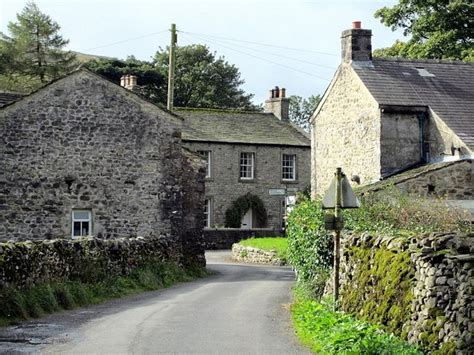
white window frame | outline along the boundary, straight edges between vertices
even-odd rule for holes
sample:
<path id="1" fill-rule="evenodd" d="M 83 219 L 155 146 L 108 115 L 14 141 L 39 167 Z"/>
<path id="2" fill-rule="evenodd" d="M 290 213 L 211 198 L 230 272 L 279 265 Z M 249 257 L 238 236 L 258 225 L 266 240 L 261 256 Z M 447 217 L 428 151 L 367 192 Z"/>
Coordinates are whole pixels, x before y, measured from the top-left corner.
<path id="1" fill-rule="evenodd" d="M 282 160 L 281 164 L 282 168 L 281 172 L 282 180 L 285 181 L 295 181 L 296 179 L 296 155 L 294 154 L 282 154 Z M 286 177 L 285 178 L 285 173 L 289 172 L 285 172 L 285 168 L 289 169 L 292 173 L 290 178 Z M 289 163 L 287 162 L 291 162 L 291 165 L 285 165 L 285 163 Z M 290 160 L 284 158 L 291 157 L 293 158 Z"/>
<path id="2" fill-rule="evenodd" d="M 206 161 L 206 174 L 205 178 L 209 179 L 212 175 L 211 173 L 212 161 L 211 163 L 212 152 L 208 150 L 199 150 L 198 152 Z"/>
<path id="3" fill-rule="evenodd" d="M 79 209 L 77 210 L 73 210 L 71 214 L 71 221 L 72 219 L 71 228 L 71 236 L 73 239 L 92 235 L 92 212 L 93 211 L 84 209 L 80 210 Z M 74 235 L 74 226 L 75 222 L 77 222 L 81 223 L 80 234 L 81 235 Z M 82 233 L 83 229 L 82 226 L 82 222 L 88 222 L 89 224 L 89 230 L 87 234 L 83 235 Z M 75 215 L 76 212 L 87 212 L 89 217 L 85 218 L 76 218 Z"/>
<path id="4" fill-rule="evenodd" d="M 240 153 L 239 164 L 239 176 L 241 180 L 252 180 L 254 179 L 255 161 L 255 153 L 251 152 L 242 152 Z M 250 167 L 250 176 L 242 176 L 242 169 L 243 167 L 247 167 L 246 168 Z M 246 163 L 243 163 L 243 159 L 245 159 Z M 247 168 L 246 170 L 244 171 L 248 172 Z"/>
<path id="5" fill-rule="evenodd" d="M 205 225 L 204 227 L 206 228 L 210 228 L 211 226 L 211 199 L 205 199 L 204 209 Z"/>

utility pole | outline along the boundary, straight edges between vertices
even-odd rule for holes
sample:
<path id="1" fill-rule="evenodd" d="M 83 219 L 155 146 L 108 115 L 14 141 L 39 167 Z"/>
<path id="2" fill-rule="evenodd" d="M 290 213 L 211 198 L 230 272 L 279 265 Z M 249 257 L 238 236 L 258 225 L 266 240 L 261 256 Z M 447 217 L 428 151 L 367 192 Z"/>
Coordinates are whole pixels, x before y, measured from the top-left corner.
<path id="1" fill-rule="evenodd" d="M 167 109 L 171 111 L 173 109 L 174 93 L 174 82 L 175 60 L 175 50 L 177 41 L 176 24 L 171 24 L 171 38 L 169 54 L 169 65 L 168 86 L 167 105 Z"/>
<path id="2" fill-rule="evenodd" d="M 334 214 L 335 220 L 334 243 L 334 306 L 337 310 L 338 305 L 339 293 L 339 279 L 340 257 L 340 237 L 342 226 L 341 210 L 342 198 L 342 183 L 341 185 L 342 177 L 342 168 L 337 168 L 336 172 L 335 205 Z"/>

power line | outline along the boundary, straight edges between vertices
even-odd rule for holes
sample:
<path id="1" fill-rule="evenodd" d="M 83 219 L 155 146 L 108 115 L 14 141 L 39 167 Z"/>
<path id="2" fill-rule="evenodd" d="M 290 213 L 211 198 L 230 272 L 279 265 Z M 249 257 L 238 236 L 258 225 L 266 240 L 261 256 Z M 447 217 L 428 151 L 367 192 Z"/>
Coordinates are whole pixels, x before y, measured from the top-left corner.
<path id="1" fill-rule="evenodd" d="M 220 43 L 207 39 L 200 37 L 197 35 L 192 35 L 188 32 L 187 34 L 201 39 L 202 40 L 210 42 L 222 47 L 239 53 L 244 54 L 257 59 L 276 65 L 307 75 L 323 80 L 328 81 L 329 83 L 330 79 L 325 78 L 294 68 L 290 66 L 285 65 L 268 59 L 253 55 L 253 54 L 241 51 L 231 47 L 226 46 Z"/>
<path id="2" fill-rule="evenodd" d="M 149 37 L 160 34 L 166 32 L 170 31 L 168 30 L 162 30 L 162 31 L 151 33 L 136 37 L 131 38 L 116 42 L 111 43 L 96 47 L 89 48 L 84 50 L 84 51 L 88 51 L 98 49 L 107 47 L 111 46 L 128 42 L 144 38 Z"/>
<path id="3" fill-rule="evenodd" d="M 338 57 L 339 55 L 337 54 L 317 51 L 305 49 L 282 46 L 272 44 L 257 42 L 236 39 L 212 35 L 195 33 L 192 32 L 178 31 L 179 32 L 192 35 L 197 35 L 225 40 L 229 41 L 233 41 L 252 44 L 264 46 L 284 49 L 303 52 L 314 53 L 323 55 L 334 56 Z"/>

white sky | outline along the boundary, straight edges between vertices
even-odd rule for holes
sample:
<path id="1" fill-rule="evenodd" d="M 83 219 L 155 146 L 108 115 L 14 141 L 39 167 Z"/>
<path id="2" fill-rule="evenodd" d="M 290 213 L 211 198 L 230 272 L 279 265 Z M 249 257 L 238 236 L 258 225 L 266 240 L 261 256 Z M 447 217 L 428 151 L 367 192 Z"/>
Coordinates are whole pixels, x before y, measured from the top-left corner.
<path id="1" fill-rule="evenodd" d="M 165 47 L 169 42 L 169 31 L 143 38 L 101 48 L 93 48 L 169 29 L 171 23 L 176 23 L 178 31 L 197 33 L 333 54 L 327 55 L 282 49 L 181 33 L 178 37 L 178 45 L 197 43 L 207 44 L 211 49 L 239 68 L 245 83 L 243 87 L 247 92 L 255 94 L 255 103 L 262 103 L 266 98 L 268 90 L 277 85 L 287 88 L 287 95 L 299 95 L 305 97 L 315 94 L 323 94 L 340 60 L 340 35 L 343 30 L 351 27 L 351 21 L 362 20 L 362 28 L 373 29 L 373 49 L 388 46 L 403 35 L 399 32 L 394 33 L 373 17 L 373 13 L 379 8 L 399 2 L 378 0 L 370 1 L 329 0 L 325 1 L 275 0 L 210 0 L 206 1 L 176 0 L 172 1 L 156 0 L 35 0 L 41 11 L 49 15 L 62 26 L 61 34 L 70 41 L 69 48 L 81 52 L 120 58 L 132 55 L 140 59 L 150 59 L 159 47 Z M 21 11 L 27 1 L 20 0 L 0 0 L 0 31 L 7 33 L 7 23 L 16 19 L 16 14 Z M 284 57 L 295 58 L 298 62 Z"/>

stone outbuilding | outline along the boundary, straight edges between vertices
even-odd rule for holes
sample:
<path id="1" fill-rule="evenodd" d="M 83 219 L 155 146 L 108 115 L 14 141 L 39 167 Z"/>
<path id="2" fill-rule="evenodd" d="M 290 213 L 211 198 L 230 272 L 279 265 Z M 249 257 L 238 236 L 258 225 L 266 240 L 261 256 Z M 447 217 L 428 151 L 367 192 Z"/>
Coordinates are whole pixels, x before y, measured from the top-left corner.
<path id="1" fill-rule="evenodd" d="M 367 185 L 424 165 L 460 160 L 469 160 L 473 158 L 474 142 L 474 64 L 454 61 L 401 59 L 395 58 L 373 58 L 371 42 L 372 30 L 361 29 L 360 22 L 353 22 L 353 28 L 342 32 L 342 61 L 312 117 L 312 188 L 313 196 L 324 193 L 333 177 L 336 167 L 341 167 L 354 184 Z M 414 177 L 426 177 L 428 172 L 411 175 L 408 190 L 424 195 L 446 197 L 458 200 L 474 200 L 473 191 L 472 163 L 437 165 L 436 169 L 429 170 L 430 181 L 418 180 Z M 443 168 L 450 168 L 449 174 L 462 176 L 462 178 L 436 178 L 438 174 L 444 175 Z"/>
<path id="2" fill-rule="evenodd" d="M 199 153 L 207 160 L 205 211 L 205 223 L 207 227 L 230 227 L 246 229 L 259 228 L 272 228 L 279 231 L 284 225 L 284 219 L 287 205 L 292 203 L 297 192 L 303 192 L 310 185 L 310 140 L 307 134 L 289 121 L 289 100 L 286 96 L 285 89 L 277 88 L 270 91 L 270 98 L 265 102 L 265 113 L 196 109 L 176 109 L 176 113 L 184 118 L 185 124 L 183 130 L 183 144 L 191 150 Z M 226 224 L 226 216 L 235 206 L 236 201 L 242 202 L 247 211 L 241 211 L 242 218 L 233 225 Z M 262 204 L 254 207 L 255 200 L 260 200 Z"/>
<path id="3" fill-rule="evenodd" d="M 183 119 L 160 108 L 129 91 L 85 69 L 81 69 L 52 83 L 30 95 L 5 105 L 0 111 L 0 240 L 11 240 L 73 238 L 89 235 L 104 238 L 135 237 L 163 237 L 170 244 L 179 248 L 183 245 L 198 251 L 202 233 L 202 206 L 204 195 L 204 167 L 202 158 L 183 148 L 181 136 Z"/>

